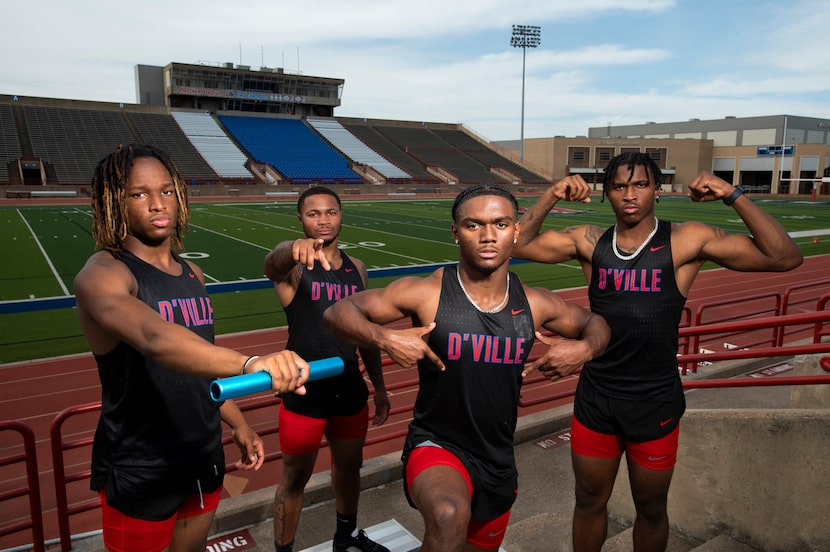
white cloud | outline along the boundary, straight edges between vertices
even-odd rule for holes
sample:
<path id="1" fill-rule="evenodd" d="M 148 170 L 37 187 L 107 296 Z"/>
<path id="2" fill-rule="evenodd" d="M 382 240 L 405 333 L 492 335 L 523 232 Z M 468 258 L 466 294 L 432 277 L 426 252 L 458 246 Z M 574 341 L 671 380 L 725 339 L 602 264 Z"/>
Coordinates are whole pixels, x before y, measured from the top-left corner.
<path id="1" fill-rule="evenodd" d="M 96 1 L 35 0 L 4 5 L 5 30 L 0 36 L 0 93 L 121 102 L 135 102 L 134 65 L 164 65 L 170 62 L 241 63 L 255 67 L 265 65 L 310 75 L 343 78 L 346 82 L 338 115 L 423 121 L 460 122 L 492 140 L 518 139 L 520 130 L 522 51 L 510 46 L 511 24 L 530 24 L 542 27 L 542 45 L 526 52 L 525 103 L 525 136 L 582 135 L 592 126 L 646 122 L 790 113 L 803 116 L 830 117 L 830 80 L 822 64 L 826 30 L 830 25 L 830 5 L 820 0 L 801 0 L 760 6 L 748 0 L 720 4 L 715 12 L 709 2 L 681 3 L 670 0 L 583 0 L 579 2 L 540 2 L 536 0 L 425 0 L 419 3 L 390 0 L 308 0 L 304 3 L 260 0 L 221 2 L 213 0 L 147 1 L 134 7 Z"/>

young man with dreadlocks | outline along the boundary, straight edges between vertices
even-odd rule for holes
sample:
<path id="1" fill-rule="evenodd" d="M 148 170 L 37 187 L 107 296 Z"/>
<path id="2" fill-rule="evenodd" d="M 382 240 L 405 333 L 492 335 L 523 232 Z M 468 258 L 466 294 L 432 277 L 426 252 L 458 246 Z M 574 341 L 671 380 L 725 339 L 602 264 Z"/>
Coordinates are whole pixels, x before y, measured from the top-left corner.
<path id="1" fill-rule="evenodd" d="M 419 389 L 403 453 L 405 496 L 423 517 L 425 530 L 421 552 L 476 550 L 497 552 L 503 540 L 518 487 L 513 445 L 520 389 L 524 374 L 537 367 L 569 374 L 603 352 L 610 332 L 602 318 L 566 301 L 548 289 L 527 287 L 509 268 L 509 258 L 518 233 L 516 198 L 501 186 L 474 186 L 459 193 L 452 208 L 452 234 L 459 247 L 459 264 L 440 268 L 426 278 L 406 277 L 379 289 L 368 290 L 342 299 L 324 311 L 324 321 L 335 334 L 354 344 L 384 350 L 394 362 L 406 368 L 418 366 Z M 526 362 L 536 339 L 549 346 L 537 360 Z M 394 329 L 384 325 L 405 318 L 411 318 L 412 328 Z M 560 335 L 561 340 L 542 336 L 538 330 L 543 327 Z"/>
<path id="2" fill-rule="evenodd" d="M 103 537 L 107 550 L 129 552 L 168 551 L 175 552 L 203 552 L 222 488 L 225 463 L 223 450 L 221 420 L 229 424 L 241 456 L 236 468 L 259 469 L 264 460 L 263 444 L 232 401 L 213 402 L 208 391 L 212 379 L 256 371 L 268 371 L 274 391 L 303 393 L 310 366 L 290 350 L 257 357 L 214 345 L 213 312 L 204 284 L 203 271 L 178 255 L 189 218 L 186 188 L 168 154 L 151 146 L 132 145 L 119 147 L 99 162 L 92 179 L 93 233 L 98 249 L 88 260 L 73 282 L 80 324 L 96 360 L 102 386 L 102 409 L 93 444 L 91 488 L 101 496 Z"/>
<path id="3" fill-rule="evenodd" d="M 600 551 L 607 534 L 607 507 L 623 451 L 627 456 L 630 484 L 637 514 L 633 530 L 634 551 L 665 550 L 668 537 L 667 497 L 677 453 L 679 424 L 686 407 L 676 359 L 679 322 L 687 295 L 702 264 L 708 260 L 737 271 L 788 271 L 802 264 L 802 253 L 780 224 L 743 195 L 743 190 L 711 174 L 702 172 L 689 186 L 689 198 L 701 202 L 721 200 L 742 218 L 751 235 L 733 234 L 700 222 L 673 223 L 656 219 L 653 209 L 659 197 L 662 174 L 655 162 L 646 153 L 624 153 L 612 159 L 606 167 L 602 198 L 608 198 L 616 217 L 615 225 L 607 229 L 589 225 L 539 233 L 546 215 L 559 200 L 589 201 L 590 188 L 578 174 L 555 182 L 523 216 L 514 257 L 547 263 L 558 263 L 574 259 L 580 263 L 586 277 L 591 311 L 604 317 L 611 328 L 611 339 L 605 354 L 587 364 L 581 373 L 575 397 L 570 446 L 576 483 L 573 523 L 574 551 Z M 562 374 L 545 372 L 553 380 Z"/>

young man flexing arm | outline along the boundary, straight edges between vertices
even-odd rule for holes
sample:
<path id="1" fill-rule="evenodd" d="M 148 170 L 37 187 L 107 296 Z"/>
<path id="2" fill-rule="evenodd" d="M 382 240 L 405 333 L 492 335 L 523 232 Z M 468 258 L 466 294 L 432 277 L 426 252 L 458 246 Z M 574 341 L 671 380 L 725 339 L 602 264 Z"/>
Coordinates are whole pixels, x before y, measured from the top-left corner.
<path id="1" fill-rule="evenodd" d="M 576 551 L 599 551 L 607 533 L 607 506 L 623 452 L 627 453 L 630 481 L 637 515 L 634 526 L 634 550 L 660 550 L 666 547 L 669 527 L 665 504 L 676 459 L 680 420 L 686 407 L 676 361 L 679 318 L 694 280 L 705 260 L 738 271 L 788 271 L 802 264 L 802 253 L 778 222 L 743 195 L 742 190 L 708 173 L 702 173 L 690 185 L 690 199 L 701 202 L 720 200 L 734 208 L 752 235 L 729 233 L 720 228 L 697 222 L 673 223 L 658 220 L 653 212 L 660 193 L 661 171 L 654 161 L 645 153 L 624 153 L 612 159 L 606 169 L 602 195 L 610 201 L 617 222 L 608 230 L 587 224 L 558 231 L 540 231 L 546 215 L 559 200 L 589 201 L 590 188 L 579 175 L 565 178 L 552 185 L 523 217 L 514 257 L 552 264 L 577 259 L 586 275 L 591 311 L 604 317 L 611 328 L 611 339 L 604 355 L 587 364 L 581 374 L 575 398 L 571 445 L 576 484 L 576 501 L 573 520 L 573 544 Z"/>

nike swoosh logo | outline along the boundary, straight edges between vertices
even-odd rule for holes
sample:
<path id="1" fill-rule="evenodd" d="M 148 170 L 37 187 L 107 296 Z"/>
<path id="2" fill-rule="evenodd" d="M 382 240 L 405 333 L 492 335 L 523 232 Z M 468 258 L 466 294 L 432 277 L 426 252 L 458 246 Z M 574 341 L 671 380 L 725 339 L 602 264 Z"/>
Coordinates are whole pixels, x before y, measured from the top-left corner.
<path id="1" fill-rule="evenodd" d="M 504 530 L 500 530 L 502 531 L 492 532 L 488 533 L 488 537 L 491 538 L 495 537 L 504 533 Z"/>
<path id="2" fill-rule="evenodd" d="M 669 455 L 664 455 L 662 456 L 648 456 L 648 461 L 654 462 L 652 461 L 658 461 L 666 458 Z"/>
<path id="3" fill-rule="evenodd" d="M 191 272 L 190 274 L 189 272 L 189 277 L 191 278 L 195 278 L 195 274 Z"/>
<path id="4" fill-rule="evenodd" d="M 664 426 L 670 423 L 673 419 L 674 418 L 670 418 L 664 421 L 662 421 L 658 424 L 661 426 Z"/>
<path id="5" fill-rule="evenodd" d="M 660 245 L 662 246 L 658 246 L 654 247 L 655 246 L 650 247 L 650 251 L 653 252 L 659 251 L 659 250 L 664 248 L 666 246 L 664 245 Z"/>
<path id="6" fill-rule="evenodd" d="M 521 313 L 524 312 L 525 309 L 512 309 L 511 312 L 512 315 L 516 315 Z"/>
<path id="7" fill-rule="evenodd" d="M 349 273 L 347 272 L 351 272 L 355 269 L 353 268 L 347 268 L 346 267 L 345 272 Z"/>

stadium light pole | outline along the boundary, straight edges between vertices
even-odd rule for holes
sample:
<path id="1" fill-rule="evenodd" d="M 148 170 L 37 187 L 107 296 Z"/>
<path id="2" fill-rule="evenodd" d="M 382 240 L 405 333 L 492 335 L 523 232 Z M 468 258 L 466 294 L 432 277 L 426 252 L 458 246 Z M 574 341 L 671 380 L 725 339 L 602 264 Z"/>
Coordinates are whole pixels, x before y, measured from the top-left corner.
<path id="1" fill-rule="evenodd" d="M 539 46 L 541 39 L 541 30 L 539 26 L 523 25 L 513 25 L 512 29 L 511 46 L 521 48 L 523 53 L 522 86 L 521 117 L 520 158 L 523 162 L 524 144 L 524 121 L 525 99 L 525 71 L 526 49 Z"/>

